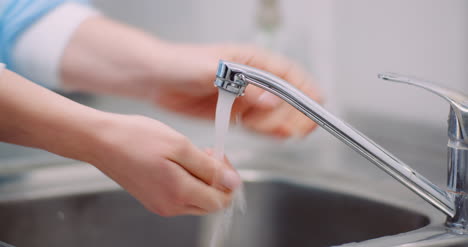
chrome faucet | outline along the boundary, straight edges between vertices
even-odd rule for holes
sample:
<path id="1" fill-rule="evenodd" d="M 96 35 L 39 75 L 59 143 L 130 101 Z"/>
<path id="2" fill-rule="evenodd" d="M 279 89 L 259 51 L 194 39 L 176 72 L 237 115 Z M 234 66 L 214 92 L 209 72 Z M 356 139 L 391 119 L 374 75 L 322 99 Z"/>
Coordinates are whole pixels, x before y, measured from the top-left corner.
<path id="1" fill-rule="evenodd" d="M 379 78 L 386 80 L 405 83 L 423 88 L 444 98 L 451 104 L 448 123 L 448 188 L 444 190 L 434 184 L 364 135 L 326 110 L 319 104 L 287 82 L 269 73 L 244 65 L 220 60 L 215 82 L 216 86 L 239 96 L 243 95 L 245 89 L 248 84 L 257 86 L 281 98 L 303 113 L 333 135 L 403 184 L 432 205 L 447 215 L 446 225 L 458 233 L 468 234 L 468 182 L 467 174 L 468 166 L 468 98 L 458 93 L 427 82 L 391 73 L 385 73 L 379 74 Z"/>

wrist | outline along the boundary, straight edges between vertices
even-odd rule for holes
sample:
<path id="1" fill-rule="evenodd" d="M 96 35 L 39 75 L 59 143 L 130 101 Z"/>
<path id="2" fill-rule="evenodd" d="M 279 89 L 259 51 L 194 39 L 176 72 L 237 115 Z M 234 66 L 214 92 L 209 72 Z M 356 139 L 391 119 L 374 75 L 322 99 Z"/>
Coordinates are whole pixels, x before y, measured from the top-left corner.
<path id="1" fill-rule="evenodd" d="M 114 114 L 97 110 L 83 106 L 87 109 L 83 109 L 77 113 L 75 120 L 71 123 L 62 123 L 60 128 L 64 130 L 62 144 L 56 150 L 48 150 L 63 156 L 82 161 L 90 164 L 95 165 L 99 159 L 100 155 L 104 152 L 105 148 L 104 134 L 112 124 Z M 62 125 L 66 124 L 68 126 L 66 127 Z"/>
<path id="2" fill-rule="evenodd" d="M 100 132 L 104 130 L 111 114 L 94 109 L 77 103 L 32 83 L 10 71 L 6 70 L 0 76 L 0 121 L 0 141 L 25 146 L 43 149 L 62 156 L 87 162 L 92 162 L 99 148 L 99 140 Z"/>

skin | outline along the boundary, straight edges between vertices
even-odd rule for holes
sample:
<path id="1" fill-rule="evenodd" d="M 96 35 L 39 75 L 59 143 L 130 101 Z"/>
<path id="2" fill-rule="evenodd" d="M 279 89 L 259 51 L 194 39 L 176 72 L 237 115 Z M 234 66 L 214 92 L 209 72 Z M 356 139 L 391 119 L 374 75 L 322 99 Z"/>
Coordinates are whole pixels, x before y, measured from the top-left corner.
<path id="1" fill-rule="evenodd" d="M 240 184 L 239 177 L 226 161 L 222 162 L 216 160 L 190 143 L 188 139 L 162 123 L 145 117 L 115 114 L 99 111 L 76 103 L 39 86 L 9 71 L 4 71 L 0 76 L 0 141 L 43 149 L 70 158 L 87 162 L 95 166 L 120 184 L 147 207 L 151 211 L 164 216 L 187 214 L 199 215 L 218 210 L 228 205 L 231 199 L 231 191 Z M 226 176 L 231 179 L 226 181 Z"/>
<path id="2" fill-rule="evenodd" d="M 123 115 L 99 111 L 76 103 L 32 83 L 6 69 L 0 77 L 0 141 L 44 149 L 57 154 L 92 164 L 118 183 L 151 211 L 163 216 L 172 216 L 186 214 L 200 215 L 216 211 L 229 205 L 232 198 L 232 191 L 240 185 L 240 178 L 227 160 L 217 161 L 207 152 L 200 150 L 185 137 L 161 122 L 141 116 Z M 227 44 L 215 45 L 196 45 L 171 43 L 159 40 L 137 29 L 116 22 L 104 17 L 90 17 L 82 23 L 72 37 L 64 52 L 60 66 L 60 74 L 65 89 L 93 93 L 121 95 L 152 102 L 174 112 L 200 118 L 213 119 L 218 91 L 213 85 L 218 60 L 222 59 L 245 64 L 273 73 L 291 83 L 316 100 L 320 99 L 307 74 L 298 66 L 284 58 L 252 46 Z M 286 103 L 256 87 L 247 87 L 246 96 L 237 99 L 232 113 L 242 120 L 243 125 L 253 131 L 280 138 L 305 136 L 316 127 L 314 123 Z"/>
<path id="3" fill-rule="evenodd" d="M 96 17 L 85 21 L 77 31 L 66 50 L 63 58 L 62 75 L 66 88 L 88 92 L 109 93 L 135 97 L 153 102 L 168 109 L 179 113 L 213 120 L 217 97 L 217 90 L 213 85 L 219 59 L 241 63 L 270 72 L 286 80 L 316 100 L 321 101 L 318 92 L 310 80 L 311 76 L 304 72 L 301 67 L 285 58 L 254 46 L 229 44 L 203 45 L 180 44 L 161 41 L 137 29 L 117 23 L 103 17 Z M 316 127 L 315 123 L 282 100 L 254 86 L 248 86 L 244 97 L 237 98 L 232 114 L 240 117 L 247 128 L 257 132 L 282 138 L 304 136 Z"/>

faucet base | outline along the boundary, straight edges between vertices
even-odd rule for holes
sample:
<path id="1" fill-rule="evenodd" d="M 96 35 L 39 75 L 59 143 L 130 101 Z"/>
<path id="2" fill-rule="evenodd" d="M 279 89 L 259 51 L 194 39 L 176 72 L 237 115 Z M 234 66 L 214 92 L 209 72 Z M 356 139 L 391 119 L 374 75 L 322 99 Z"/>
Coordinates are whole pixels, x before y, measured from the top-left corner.
<path id="1" fill-rule="evenodd" d="M 468 167 L 468 150 L 466 144 L 452 140 L 450 140 L 448 144 L 448 193 L 453 199 L 455 203 L 455 216 L 447 218 L 446 226 L 458 233 L 468 234 L 468 179 L 467 175 Z"/>

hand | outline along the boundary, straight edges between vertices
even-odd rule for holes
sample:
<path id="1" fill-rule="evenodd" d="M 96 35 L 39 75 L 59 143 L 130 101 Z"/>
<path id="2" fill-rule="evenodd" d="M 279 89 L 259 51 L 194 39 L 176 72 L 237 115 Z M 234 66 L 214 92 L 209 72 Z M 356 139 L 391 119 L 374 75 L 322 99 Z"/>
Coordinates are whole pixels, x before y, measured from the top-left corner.
<path id="1" fill-rule="evenodd" d="M 190 143 L 187 138 L 159 122 L 142 116 L 131 116 L 107 113 L 84 106 L 56 94 L 21 77 L 6 69 L 0 76 L 0 141 L 42 149 L 70 158 L 87 162 L 95 166 L 117 182 L 145 205 L 149 210 L 164 216 L 187 214 L 203 214 L 218 210 L 228 205 L 232 196 L 232 190 L 240 185 L 240 178 L 227 161 L 219 162 Z"/>
<path id="2" fill-rule="evenodd" d="M 240 182 L 239 175 L 229 165 L 218 161 L 196 147 L 185 137 L 160 122 L 141 116 L 130 116 L 111 114 L 111 116 L 102 127 L 99 136 L 99 145 L 95 148 L 97 152 L 89 162 L 94 165 L 118 183 L 143 204 L 149 210 L 163 216 L 172 216 L 186 214 L 200 215 L 219 210 L 229 205 L 232 198 L 232 190 L 239 186 Z"/>
<path id="3" fill-rule="evenodd" d="M 105 17 L 93 17 L 83 22 L 74 34 L 65 50 L 61 63 L 61 73 L 65 88 L 96 93 L 107 93 L 147 99 L 170 110 L 193 116 L 212 119 L 214 115 L 217 97 L 217 89 L 213 85 L 219 59 L 240 63 L 270 72 L 289 82 L 314 99 L 320 102 L 320 95 L 310 80 L 310 76 L 296 64 L 285 58 L 252 46 L 228 45 L 185 45 L 163 42 L 134 28 L 120 24 Z M 314 122 L 282 100 L 254 86 L 248 86 L 244 97 L 240 97 L 236 100 L 232 114 L 242 119 L 243 124 L 252 130 L 265 134 L 284 138 L 292 136 L 297 137 L 305 136 L 316 126 Z"/>
<path id="4" fill-rule="evenodd" d="M 314 99 L 320 101 L 320 96 L 310 80 L 310 76 L 303 71 L 298 65 L 283 57 L 275 55 L 259 48 L 250 46 L 228 45 L 213 45 L 209 46 L 195 45 L 181 45 L 165 43 L 160 45 L 158 60 L 154 66 L 155 79 L 154 88 L 154 94 L 150 95 L 155 103 L 173 111 L 192 116 L 212 119 L 214 116 L 217 98 L 217 89 L 213 85 L 219 59 L 245 64 L 270 72 L 289 82 Z M 315 123 L 281 99 L 257 87 L 248 86 L 244 96 L 237 99 L 234 105 L 231 119 L 241 119 L 243 124 L 254 131 L 282 138 L 289 137 L 303 137 L 316 127 Z"/>

